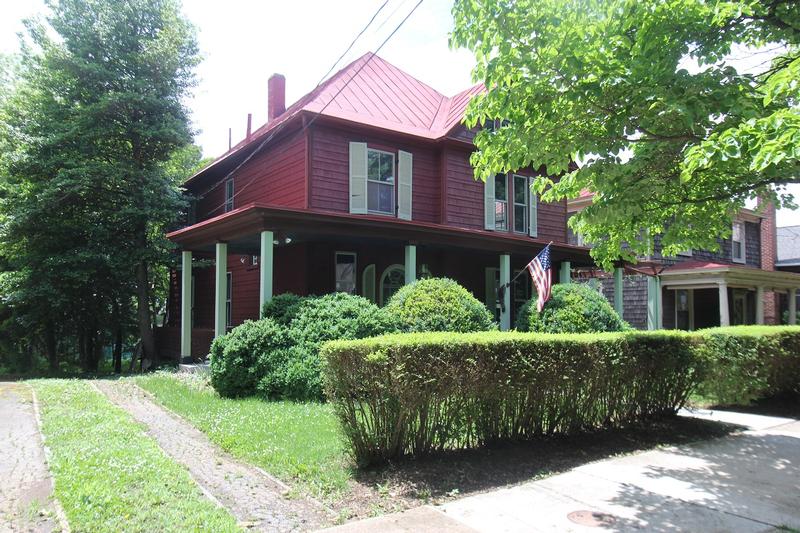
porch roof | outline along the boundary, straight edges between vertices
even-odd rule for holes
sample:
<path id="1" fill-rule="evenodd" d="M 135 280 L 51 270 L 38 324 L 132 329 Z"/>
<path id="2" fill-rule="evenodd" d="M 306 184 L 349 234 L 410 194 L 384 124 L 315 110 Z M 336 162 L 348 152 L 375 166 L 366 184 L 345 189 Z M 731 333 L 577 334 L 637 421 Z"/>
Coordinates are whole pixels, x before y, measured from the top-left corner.
<path id="1" fill-rule="evenodd" d="M 732 287 L 762 287 L 773 290 L 786 290 L 800 287 L 800 274 L 796 273 L 779 271 L 768 271 L 750 266 L 696 261 L 675 264 L 661 271 L 662 286 L 675 288 L 686 287 L 709 286 L 724 283 Z"/>
<path id="2" fill-rule="evenodd" d="M 266 230 L 273 231 L 279 239 L 290 238 L 294 241 L 301 239 L 310 240 L 314 238 L 358 238 L 480 250 L 486 252 L 525 254 L 532 257 L 548 244 L 548 240 L 507 233 L 461 228 L 439 224 L 405 220 L 377 215 L 352 215 L 344 213 L 279 207 L 257 203 L 252 203 L 218 216 L 167 234 L 170 240 L 186 250 L 199 251 L 210 251 L 216 242 L 232 242 L 250 240 L 255 243 L 260 232 Z M 551 256 L 554 261 L 569 260 L 576 266 L 588 266 L 593 264 L 588 248 L 562 243 L 551 243 Z"/>

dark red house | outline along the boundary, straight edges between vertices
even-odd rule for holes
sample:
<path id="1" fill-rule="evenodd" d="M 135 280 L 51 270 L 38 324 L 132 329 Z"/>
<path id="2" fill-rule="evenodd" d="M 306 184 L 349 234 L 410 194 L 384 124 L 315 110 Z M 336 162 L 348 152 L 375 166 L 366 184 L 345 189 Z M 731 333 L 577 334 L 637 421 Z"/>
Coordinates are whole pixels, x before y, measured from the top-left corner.
<path id="1" fill-rule="evenodd" d="M 277 74 L 269 79 L 268 122 L 186 182 L 186 193 L 195 199 L 188 226 L 167 235 L 183 251 L 182 270 L 175 273 L 166 325 L 158 332 L 163 355 L 204 357 L 213 337 L 246 320 L 258 318 L 260 306 L 275 294 L 290 292 L 303 295 L 342 291 L 360 294 L 382 305 L 397 288 L 421 276 L 445 276 L 455 279 L 495 310 L 503 330 L 510 326 L 515 308 L 530 296 L 529 278 L 523 275 L 498 303 L 496 286 L 511 277 L 552 240 L 552 260 L 566 282 L 572 267 L 592 264 L 586 248 L 567 244 L 567 203 L 541 203 L 529 189 L 530 169 L 495 177 L 487 183 L 475 180 L 469 161 L 474 133 L 460 123 L 469 98 L 483 89 L 478 85 L 449 98 L 373 54 L 367 54 L 349 65 L 287 109 L 284 103 L 285 79 Z"/>

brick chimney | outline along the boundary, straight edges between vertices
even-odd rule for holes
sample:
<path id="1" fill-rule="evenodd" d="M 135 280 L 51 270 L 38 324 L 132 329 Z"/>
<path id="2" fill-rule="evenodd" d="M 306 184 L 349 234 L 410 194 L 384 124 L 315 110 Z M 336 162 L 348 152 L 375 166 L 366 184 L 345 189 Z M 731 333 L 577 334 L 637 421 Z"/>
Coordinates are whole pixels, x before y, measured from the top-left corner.
<path id="1" fill-rule="evenodd" d="M 285 77 L 280 74 L 273 74 L 268 81 L 268 122 L 271 122 L 285 112 Z"/>
<path id="2" fill-rule="evenodd" d="M 774 271 L 777 257 L 777 237 L 776 210 L 774 204 L 759 197 L 757 205 L 757 210 L 762 216 L 760 227 L 761 255 L 761 270 Z M 778 296 L 775 292 L 769 291 L 764 292 L 764 318 L 766 324 L 776 324 L 780 322 L 778 303 Z"/>

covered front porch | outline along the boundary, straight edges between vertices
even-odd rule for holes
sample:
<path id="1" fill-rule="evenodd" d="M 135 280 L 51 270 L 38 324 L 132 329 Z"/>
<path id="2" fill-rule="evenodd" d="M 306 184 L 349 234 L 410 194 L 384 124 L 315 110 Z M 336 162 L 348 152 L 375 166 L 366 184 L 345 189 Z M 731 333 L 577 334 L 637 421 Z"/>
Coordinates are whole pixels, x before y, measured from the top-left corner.
<path id="1" fill-rule="evenodd" d="M 698 264 L 677 264 L 664 270 L 660 275 L 660 282 L 663 289 L 663 324 L 665 328 L 691 330 L 720 326 L 756 324 L 765 324 L 765 306 L 770 305 L 774 308 L 778 295 L 787 294 L 789 304 L 788 323 L 796 324 L 796 293 L 800 283 L 800 274 L 775 271 L 767 271 L 751 267 L 711 263 Z"/>
<path id="2" fill-rule="evenodd" d="M 253 204 L 172 233 L 168 237 L 182 247 L 181 267 L 174 277 L 167 326 L 160 333 L 162 354 L 185 358 L 203 358 L 211 339 L 222 334 L 245 320 L 259 318 L 261 307 L 276 294 L 290 292 L 301 295 L 322 294 L 338 291 L 358 294 L 383 306 L 399 287 L 424 276 L 449 277 L 463 285 L 494 312 L 502 330 L 511 329 L 517 309 L 532 295 L 529 276 L 519 276 L 498 302 L 497 287 L 509 280 L 549 243 L 524 236 L 406 221 L 380 216 L 352 216 L 335 213 L 298 210 Z M 592 264 L 586 248 L 553 242 L 551 252 L 557 281 L 569 282 L 571 268 Z"/>

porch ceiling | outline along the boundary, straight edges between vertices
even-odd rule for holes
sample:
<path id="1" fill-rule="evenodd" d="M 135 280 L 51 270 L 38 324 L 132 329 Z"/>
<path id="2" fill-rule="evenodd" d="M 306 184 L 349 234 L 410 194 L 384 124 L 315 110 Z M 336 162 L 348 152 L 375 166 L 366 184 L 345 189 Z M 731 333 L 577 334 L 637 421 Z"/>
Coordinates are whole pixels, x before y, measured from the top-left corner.
<path id="1" fill-rule="evenodd" d="M 549 243 L 545 240 L 487 231 L 458 228 L 437 224 L 406 221 L 388 217 L 367 215 L 354 215 L 277 207 L 255 203 L 234 210 L 219 216 L 168 234 L 169 239 L 186 250 L 199 251 L 210 251 L 216 242 L 229 242 L 231 248 L 238 248 L 242 251 L 257 249 L 257 239 L 260 232 L 266 230 L 273 231 L 280 242 L 288 238 L 295 242 L 301 242 L 305 240 L 356 239 L 387 244 L 396 243 L 408 243 L 476 250 L 488 252 L 521 254 L 533 256 Z M 593 264 L 587 248 L 554 242 L 551 246 L 551 256 L 554 261 L 569 260 L 576 266 L 589 266 Z"/>

